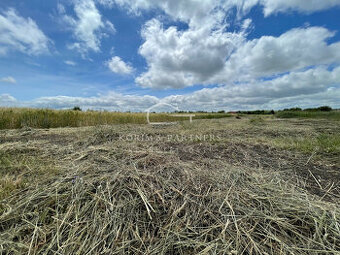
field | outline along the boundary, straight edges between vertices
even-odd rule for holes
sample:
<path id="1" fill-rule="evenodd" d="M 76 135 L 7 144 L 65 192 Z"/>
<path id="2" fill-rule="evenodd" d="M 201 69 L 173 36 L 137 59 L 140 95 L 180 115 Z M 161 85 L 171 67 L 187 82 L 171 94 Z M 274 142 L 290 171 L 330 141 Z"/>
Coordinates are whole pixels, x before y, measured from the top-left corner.
<path id="1" fill-rule="evenodd" d="M 146 114 L 145 112 L 137 113 L 112 112 L 94 111 L 86 111 L 86 112 L 71 110 L 34 109 L 26 108 L 0 108 L 0 129 L 11 129 L 27 127 L 40 128 L 74 127 L 105 125 L 120 124 L 147 124 Z M 169 114 L 163 113 L 150 113 L 150 122 L 172 122 L 179 121 L 180 119 Z M 223 113 L 195 113 L 194 119 L 212 119 L 230 117 L 231 115 Z"/>
<path id="2" fill-rule="evenodd" d="M 115 125 L 95 125 L 87 127 L 49 128 L 56 126 L 70 126 L 53 124 L 39 129 L 15 121 L 10 125 L 19 129 L 6 129 L 5 123 L 0 132 L 0 244 L 1 254 L 316 254 L 340 254 L 340 123 L 332 118 L 321 119 L 311 118 L 277 118 L 273 116 L 243 116 L 239 118 L 195 119 L 191 125 L 187 120 L 174 125 L 153 126 L 145 124 L 145 119 L 133 124 L 119 123 Z"/>
<path id="3" fill-rule="evenodd" d="M 340 112 L 339 110 L 335 111 L 335 110 L 330 112 L 316 111 L 282 111 L 277 113 L 276 116 L 280 118 L 298 118 L 317 119 L 328 119 L 340 121 Z"/>

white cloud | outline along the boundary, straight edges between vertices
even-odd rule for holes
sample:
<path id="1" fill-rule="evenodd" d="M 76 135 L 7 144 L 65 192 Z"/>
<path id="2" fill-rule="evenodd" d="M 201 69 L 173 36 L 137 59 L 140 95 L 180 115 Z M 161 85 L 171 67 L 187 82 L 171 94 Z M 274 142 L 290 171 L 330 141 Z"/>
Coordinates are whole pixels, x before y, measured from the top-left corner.
<path id="1" fill-rule="evenodd" d="M 328 45 L 327 40 L 335 35 L 334 33 L 324 28 L 317 27 L 304 29 L 294 29 L 278 37 L 266 36 L 246 43 L 247 30 L 251 27 L 251 20 L 247 19 L 240 23 L 238 32 L 227 32 L 228 24 L 226 20 L 229 11 L 236 6 L 240 13 L 246 13 L 254 6 L 260 4 L 264 7 L 264 11 L 266 15 L 276 12 L 294 9 L 303 11 L 309 8 L 314 11 L 331 7 L 337 5 L 335 1 L 326 1 L 322 4 L 316 4 L 313 8 L 301 1 L 290 0 L 286 1 L 276 0 L 223 0 L 219 1 L 213 0 L 200 1 L 196 0 L 167 0 L 163 1 L 151 0 L 134 1 L 130 0 L 97 0 L 106 6 L 111 7 L 115 4 L 128 9 L 132 13 L 138 13 L 144 10 L 157 9 L 161 10 L 174 20 L 179 20 L 188 23 L 188 29 L 183 31 L 175 27 L 164 29 L 162 23 L 158 19 L 153 19 L 147 22 L 142 30 L 142 36 L 144 41 L 138 52 L 146 59 L 148 70 L 135 79 L 136 83 L 143 87 L 163 89 L 168 88 L 181 88 L 201 84 L 205 85 L 216 84 L 226 84 L 241 80 L 249 80 L 265 76 L 270 76 L 286 72 L 294 71 L 311 65 L 328 64 L 340 61 L 340 43 Z"/>
<path id="2" fill-rule="evenodd" d="M 247 19 L 240 23 L 238 32 L 226 32 L 228 27 L 227 18 L 231 9 L 236 6 L 241 14 L 247 12 L 256 5 L 263 5 L 265 16 L 273 13 L 294 10 L 308 13 L 329 8 L 340 5 L 339 0 L 327 0 L 323 1 L 315 0 L 308 1 L 292 0 L 208 0 L 204 1 L 194 0 L 167 0 L 163 1 L 153 0 L 96 0 L 107 7 L 120 6 L 127 9 L 132 13 L 138 14 L 145 10 L 161 10 L 174 20 L 179 20 L 188 23 L 188 29 L 183 31 L 175 27 L 164 29 L 162 24 L 157 18 L 147 22 L 142 30 L 142 36 L 144 41 L 138 52 L 146 59 L 148 70 L 136 78 L 136 83 L 143 87 L 158 88 L 181 88 L 201 84 L 205 85 L 216 84 L 225 84 L 237 81 L 245 81 L 297 70 L 313 65 L 337 63 L 340 59 L 340 43 L 327 44 L 327 40 L 335 35 L 332 31 L 320 27 L 315 27 L 304 29 L 294 29 L 278 37 L 264 36 L 262 38 L 246 42 L 246 32 L 251 26 L 251 20 Z"/>
<path id="3" fill-rule="evenodd" d="M 291 10 L 296 10 L 301 12 L 310 13 L 317 11 L 325 10 L 331 8 L 338 6 L 340 6 L 340 1 L 338 0 L 307 0 L 309 1 L 303 0 L 260 0 L 261 3 L 264 7 L 264 12 L 265 16 L 267 16 L 273 13 L 290 11 Z"/>
<path id="4" fill-rule="evenodd" d="M 161 1 L 157 0 L 141 0 L 137 1 L 133 0 L 96 0 L 101 4 L 107 7 L 111 8 L 115 5 L 122 7 L 126 9 L 131 13 L 138 15 L 143 11 L 154 10 L 160 10 L 166 14 L 174 20 L 177 20 L 188 23 L 190 27 L 201 27 L 207 25 L 205 24 L 211 25 L 211 23 L 217 23 L 221 22 L 227 12 L 233 7 L 237 4 L 236 2 L 231 4 L 229 0 L 206 0 L 202 1 L 198 0 L 165 0 Z"/>
<path id="5" fill-rule="evenodd" d="M 138 51 L 146 59 L 149 69 L 135 80 L 137 83 L 144 87 L 161 88 L 180 88 L 204 83 L 224 68 L 225 62 L 232 52 L 244 39 L 244 31 L 237 33 L 224 32 L 224 28 L 210 27 L 205 27 L 198 29 L 189 29 L 185 31 L 178 31 L 176 27 L 169 27 L 166 31 L 158 20 L 154 19 L 146 23 L 142 31 L 142 36 L 145 41 Z"/>
<path id="6" fill-rule="evenodd" d="M 213 84 L 229 84 L 236 81 L 247 81 L 263 77 L 273 76 L 282 73 L 294 71 L 314 65 L 327 65 L 340 62 L 340 42 L 327 45 L 327 40 L 334 36 L 333 32 L 321 27 L 316 27 L 292 29 L 278 37 L 266 36 L 250 41 L 245 41 L 245 32 L 233 33 L 224 32 L 224 30 L 213 30 L 209 28 L 195 29 L 189 29 L 185 31 L 178 31 L 174 26 L 164 30 L 160 22 L 156 20 L 150 20 L 141 32 L 145 41 L 138 52 L 146 59 L 148 66 L 148 71 L 136 78 L 136 82 L 143 87 L 160 88 L 181 88 L 198 84 L 208 85 Z M 250 20 L 245 20 L 242 26 L 243 30 L 250 26 Z"/>
<path id="7" fill-rule="evenodd" d="M 327 40 L 335 35 L 334 33 L 322 27 L 311 27 L 303 29 L 293 29 L 285 33 L 278 37 L 266 36 L 245 43 L 235 51 L 235 52 L 228 60 L 223 71 L 211 80 L 211 82 L 224 83 L 237 80 L 258 78 L 296 70 L 310 66 L 336 63 L 340 63 L 340 42 L 327 45 Z"/>
<path id="8" fill-rule="evenodd" d="M 119 93 L 110 92 L 106 95 L 99 96 L 93 97 L 70 97 L 66 96 L 44 97 L 38 98 L 31 101 L 18 101 L 13 97 L 7 94 L 0 95 L 0 106 L 14 106 L 12 105 L 23 107 L 40 107 L 60 109 L 67 109 L 71 108 L 75 106 L 79 106 L 83 109 L 111 110 L 114 111 L 138 111 L 146 109 L 158 103 L 159 99 L 155 97 L 151 96 L 124 95 Z"/>
<path id="9" fill-rule="evenodd" d="M 67 24 L 72 28 L 74 36 L 78 41 L 69 46 L 70 49 L 75 49 L 84 55 L 90 50 L 96 52 L 100 52 L 101 38 L 105 35 L 105 32 L 114 33 L 115 31 L 114 25 L 109 21 L 107 20 L 104 22 L 100 13 L 96 7 L 93 0 L 75 0 L 74 10 L 78 19 L 75 19 L 72 17 L 64 14 L 64 10 L 59 14 L 62 14 L 62 21 Z"/>
<path id="10" fill-rule="evenodd" d="M 94 3 L 90 0 L 83 1 L 78 1 L 74 9 L 78 18 L 78 22 L 77 20 L 74 32 L 75 36 L 78 40 L 82 42 L 80 47 L 84 47 L 91 49 L 95 51 L 99 51 L 100 43 L 99 37 L 97 33 L 100 28 L 105 27 L 101 19 L 101 16 L 99 12 L 96 8 Z"/>
<path id="11" fill-rule="evenodd" d="M 39 28 L 35 22 L 30 18 L 24 18 L 18 15 L 14 9 L 9 9 L 1 13 L 0 14 L 0 55 L 5 55 L 11 50 L 19 51 L 31 55 L 37 55 L 50 52 L 48 46 L 50 41 L 47 37 Z"/>
<path id="12" fill-rule="evenodd" d="M 290 108 L 294 107 L 309 108 L 328 105 L 335 109 L 340 109 L 340 88 L 330 88 L 325 91 L 313 94 L 307 95 L 297 95 L 289 97 L 276 99 L 267 104 L 262 105 L 262 109 L 279 109 Z"/>
<path id="13" fill-rule="evenodd" d="M 63 62 L 66 64 L 72 66 L 76 66 L 77 64 L 73 61 L 67 60 Z"/>
<path id="14" fill-rule="evenodd" d="M 6 77 L 0 78 L 0 82 L 8 83 L 15 84 L 16 82 L 16 81 L 13 77 L 10 76 Z"/>
<path id="15" fill-rule="evenodd" d="M 3 107 L 7 107 L 12 106 L 16 104 L 20 104 L 15 98 L 8 94 L 0 94 L 0 106 Z"/>
<path id="16" fill-rule="evenodd" d="M 307 14 L 328 9 L 340 6 L 340 0 L 227 0 L 221 1 L 217 1 L 215 5 L 223 5 L 224 9 L 228 10 L 236 6 L 238 10 L 240 16 L 244 15 L 250 11 L 254 6 L 261 5 L 263 8 L 263 12 L 265 17 L 281 12 L 281 13 L 285 12 L 296 11 Z"/>
<path id="17" fill-rule="evenodd" d="M 115 56 L 110 59 L 112 60 L 107 61 L 106 64 L 112 72 L 120 74 L 129 74 L 133 72 L 133 67 L 123 61 L 120 57 L 116 56 Z"/>
<path id="18" fill-rule="evenodd" d="M 160 9 L 175 20 L 178 20 L 189 23 L 190 27 L 198 27 L 208 23 L 209 24 L 217 21 L 221 21 L 224 15 L 221 3 L 224 1 L 208 0 L 203 1 L 197 0 L 166 0 L 162 1 L 156 0 L 143 0 L 139 1 L 129 0 L 115 0 L 114 2 L 119 6 L 127 8 L 130 12 L 138 14 L 140 10 Z"/>
<path id="19" fill-rule="evenodd" d="M 321 68 L 311 69 L 304 72 L 294 72 L 269 81 L 256 81 L 251 83 L 247 83 L 211 88 L 206 88 L 187 95 L 177 96 L 170 96 L 164 99 L 165 102 L 175 104 L 184 109 L 196 110 L 205 109 L 209 110 L 224 109 L 232 110 L 249 109 L 269 109 L 273 108 L 277 109 L 286 107 L 288 103 L 292 106 L 297 106 L 306 107 L 324 104 L 334 107 L 340 107 L 340 67 L 331 71 Z M 300 98 L 306 98 L 302 102 Z M 320 96 L 319 100 L 316 95 Z"/>
<path id="20" fill-rule="evenodd" d="M 191 26 L 200 25 L 204 25 L 208 20 L 217 18 L 214 14 L 221 12 L 226 13 L 236 6 L 240 14 L 244 14 L 250 11 L 250 9 L 257 5 L 261 5 L 263 7 L 264 15 L 266 16 L 280 12 L 285 12 L 293 10 L 305 13 L 309 13 L 329 9 L 335 7 L 340 6 L 340 0 L 206 0 L 202 1 L 198 0 L 165 0 L 161 1 L 157 0 L 95 0 L 99 3 L 111 9 L 115 5 L 127 8 L 131 13 L 139 14 L 140 11 L 154 9 L 159 9 L 161 10 L 174 19 L 190 23 Z"/>
<path id="21" fill-rule="evenodd" d="M 106 95 L 94 97 L 70 97 L 62 96 L 38 98 L 32 101 L 22 102 L 17 101 L 12 97 L 8 95 L 4 95 L 0 96 L 0 105 L 5 106 L 10 104 L 17 106 L 34 107 L 69 108 L 78 105 L 85 109 L 102 109 L 120 111 L 143 111 L 156 104 L 161 102 L 177 106 L 181 110 L 200 110 L 215 111 L 220 109 L 231 110 L 274 109 L 278 109 L 297 106 L 305 108 L 325 105 L 329 105 L 334 108 L 340 108 L 340 67 L 330 70 L 320 67 L 305 71 L 293 72 L 269 81 L 256 81 L 248 83 L 237 84 L 212 88 L 205 88 L 189 94 L 183 95 L 169 96 L 162 99 L 152 96 L 125 95 L 117 93 L 111 92 Z"/>

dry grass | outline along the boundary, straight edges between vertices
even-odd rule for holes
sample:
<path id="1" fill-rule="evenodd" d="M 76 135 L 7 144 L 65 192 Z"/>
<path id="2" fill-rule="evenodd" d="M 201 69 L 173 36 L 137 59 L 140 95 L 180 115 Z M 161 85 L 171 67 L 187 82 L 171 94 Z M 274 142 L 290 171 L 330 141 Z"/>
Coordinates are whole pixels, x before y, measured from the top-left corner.
<path id="1" fill-rule="evenodd" d="M 3 170 L 14 165 L 25 165 L 16 155 L 27 158 L 39 157 L 39 163 L 29 165 L 37 170 L 44 159 L 52 163 L 44 167 L 46 172 L 52 166 L 59 168 L 56 172 L 51 172 L 24 187 L 19 187 L 4 196 L 0 203 L 4 209 L 0 217 L 0 248 L 3 254 L 304 254 L 338 254 L 340 247 L 340 211 L 336 183 L 327 186 L 324 181 L 327 175 L 318 176 L 313 167 L 321 167 L 322 163 L 288 151 L 281 151 L 258 144 L 250 144 L 256 134 L 262 137 L 270 137 L 269 130 L 279 130 L 283 133 L 290 129 L 304 131 L 300 126 L 294 128 L 295 122 L 285 124 L 286 129 L 279 129 L 281 123 L 274 120 L 263 120 L 262 125 L 254 125 L 247 120 L 227 120 L 197 121 L 193 126 L 186 123 L 176 126 L 152 128 L 148 126 L 121 125 L 90 128 L 22 131 L 17 129 L 2 132 L 0 150 L 7 163 Z M 203 134 L 216 134 L 217 141 L 203 141 L 196 138 Z M 119 139 L 141 134 L 158 139 Z M 177 135 L 184 137 L 196 133 L 195 140 L 184 140 L 172 139 Z M 316 187 L 321 186 L 317 193 L 308 187 L 310 179 Z M 313 173 L 308 180 L 297 170 Z M 12 179 L 17 178 L 21 171 L 12 171 Z M 323 172 L 333 169 L 323 166 Z"/>
<path id="2" fill-rule="evenodd" d="M 64 178 L 52 183 L 43 184 L 35 190 L 7 198 L 8 210 L 1 216 L 2 238 L 1 246 L 3 251 L 34 254 L 38 252 L 44 253 L 81 254 L 88 253 L 97 254 L 101 253 L 114 254 L 128 253 L 141 254 L 308 254 L 331 254 L 340 249 L 340 238 L 339 233 L 340 213 L 339 208 L 328 203 L 315 201 L 306 193 L 285 183 L 282 179 L 264 173 L 231 168 L 227 166 L 209 171 L 202 169 L 184 169 L 179 165 L 166 170 L 154 169 L 140 170 L 125 166 L 109 174 L 93 177 Z"/>
<path id="3" fill-rule="evenodd" d="M 137 124 L 147 124 L 146 113 L 103 112 L 101 111 L 86 111 L 86 112 L 70 110 L 33 109 L 27 108 L 0 108 L 0 129 L 14 129 L 27 127 L 38 128 L 76 127 L 91 126 L 101 125 L 124 124 L 130 123 Z M 179 121 L 180 119 L 165 113 L 150 113 L 150 121 L 155 122 L 162 122 Z M 217 113 L 199 113 L 193 118 L 198 119 L 209 119 L 231 117 L 227 114 Z"/>

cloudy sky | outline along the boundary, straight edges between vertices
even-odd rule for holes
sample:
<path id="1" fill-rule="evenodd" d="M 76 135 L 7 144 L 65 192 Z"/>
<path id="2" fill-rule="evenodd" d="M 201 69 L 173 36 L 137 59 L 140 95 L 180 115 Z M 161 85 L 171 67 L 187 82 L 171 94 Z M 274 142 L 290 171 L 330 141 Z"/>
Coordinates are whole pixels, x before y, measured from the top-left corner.
<path id="1" fill-rule="evenodd" d="M 127 111 L 142 111 L 160 102 L 169 103 L 183 110 L 233 110 L 256 109 L 279 109 L 289 107 L 308 107 L 326 105 L 340 109 L 340 0 L 142 0 L 0 0 L 0 106 L 15 106 L 61 108 L 70 108 L 76 105 L 85 108 Z"/>

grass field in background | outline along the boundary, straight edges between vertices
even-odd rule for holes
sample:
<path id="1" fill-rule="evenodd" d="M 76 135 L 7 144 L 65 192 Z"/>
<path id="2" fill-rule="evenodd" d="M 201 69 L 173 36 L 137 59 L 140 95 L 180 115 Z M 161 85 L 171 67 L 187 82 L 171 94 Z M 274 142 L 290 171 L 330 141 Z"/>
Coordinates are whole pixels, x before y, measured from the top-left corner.
<path id="1" fill-rule="evenodd" d="M 325 112 L 321 111 L 280 111 L 276 113 L 276 117 L 281 118 L 299 118 L 318 119 L 325 119 L 336 120 L 340 120 L 340 111 L 336 111 L 338 110 L 334 111 Z"/>
<path id="2" fill-rule="evenodd" d="M 39 128 L 75 127 L 119 124 L 147 124 L 146 113 L 144 112 L 137 113 L 121 112 L 87 111 L 63 110 L 41 109 L 23 108 L 0 108 L 0 129 L 14 129 L 26 127 Z M 294 118 L 319 119 L 340 120 L 340 111 L 333 110 L 328 112 L 318 111 L 279 111 L 274 114 L 278 118 Z M 189 118 L 181 118 L 173 116 L 171 113 L 150 113 L 150 122 L 172 122 L 186 120 Z M 195 115 L 194 119 L 216 119 L 234 116 L 227 113 L 192 113 Z M 253 118 L 257 119 L 261 115 L 257 115 Z M 240 116 L 249 116 L 246 114 L 240 114 Z"/>
<path id="3" fill-rule="evenodd" d="M 18 108 L 0 108 L 0 129 L 14 129 L 26 127 L 41 128 L 73 127 L 92 126 L 99 125 L 122 124 L 132 123 L 135 124 L 147 124 L 146 113 L 135 113 L 113 112 L 89 111 L 60 110 L 42 109 Z M 185 120 L 185 118 L 178 118 L 166 113 L 150 113 L 150 121 L 155 122 L 169 122 Z M 223 113 L 199 113 L 195 115 L 194 119 L 208 119 L 230 117 L 231 115 Z"/>

